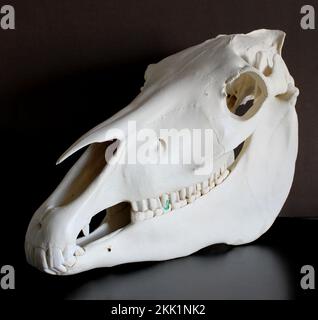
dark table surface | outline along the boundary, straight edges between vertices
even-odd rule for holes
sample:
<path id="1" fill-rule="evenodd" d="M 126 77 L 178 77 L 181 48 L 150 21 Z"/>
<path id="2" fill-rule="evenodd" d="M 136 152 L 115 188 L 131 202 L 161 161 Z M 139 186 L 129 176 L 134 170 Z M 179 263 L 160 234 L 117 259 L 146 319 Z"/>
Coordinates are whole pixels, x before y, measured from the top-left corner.
<path id="1" fill-rule="evenodd" d="M 11 295 L 16 298 L 25 298 L 50 300 L 59 299 L 186 299 L 280 299 L 313 298 L 315 290 L 301 290 L 300 282 L 302 275 L 299 271 L 303 265 L 312 265 L 318 267 L 316 249 L 318 237 L 318 220 L 293 218 L 278 218 L 271 229 L 253 244 L 236 247 L 221 245 L 212 246 L 188 257 L 162 262 L 140 263 L 124 265 L 106 269 L 93 270 L 82 274 L 68 277 L 57 277 L 44 274 L 28 266 L 21 255 L 16 270 L 16 290 Z"/>

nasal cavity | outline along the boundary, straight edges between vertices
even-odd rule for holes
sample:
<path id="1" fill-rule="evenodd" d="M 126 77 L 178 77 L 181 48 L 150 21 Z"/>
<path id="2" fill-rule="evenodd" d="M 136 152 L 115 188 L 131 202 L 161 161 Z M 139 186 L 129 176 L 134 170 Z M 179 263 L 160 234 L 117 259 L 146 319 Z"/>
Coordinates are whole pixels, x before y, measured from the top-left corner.
<path id="1" fill-rule="evenodd" d="M 106 166 L 107 162 L 105 157 L 106 149 L 110 146 L 114 144 L 117 140 L 113 141 L 114 140 L 101 143 L 95 143 L 91 144 L 81 157 L 69 172 L 67 181 L 64 181 L 64 185 L 60 188 L 59 193 L 60 193 L 56 200 L 57 200 L 57 205 L 64 206 L 69 203 L 73 201 L 80 196 L 83 192 L 89 188 L 89 187 L 100 174 Z M 116 148 L 113 148 L 113 154 L 117 153 L 116 152 Z"/>

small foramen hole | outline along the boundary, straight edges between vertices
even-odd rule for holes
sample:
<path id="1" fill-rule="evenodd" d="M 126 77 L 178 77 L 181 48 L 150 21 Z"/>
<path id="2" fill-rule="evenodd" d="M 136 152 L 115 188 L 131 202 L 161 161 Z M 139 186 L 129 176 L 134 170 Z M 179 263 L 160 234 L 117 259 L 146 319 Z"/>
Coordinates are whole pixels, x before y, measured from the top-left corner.
<path id="1" fill-rule="evenodd" d="M 112 251 L 111 247 L 109 247 L 107 248 L 108 252 L 111 252 Z"/>

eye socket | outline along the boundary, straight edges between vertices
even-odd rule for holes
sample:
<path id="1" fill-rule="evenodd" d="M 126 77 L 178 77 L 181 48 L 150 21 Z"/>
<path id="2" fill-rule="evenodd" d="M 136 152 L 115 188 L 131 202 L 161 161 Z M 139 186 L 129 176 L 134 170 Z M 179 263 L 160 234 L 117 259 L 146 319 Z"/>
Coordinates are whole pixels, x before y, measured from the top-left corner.
<path id="1" fill-rule="evenodd" d="M 265 98 L 265 94 L 262 89 L 261 83 L 262 79 L 258 76 L 253 76 L 251 72 L 247 72 L 240 75 L 235 79 L 230 82 L 226 85 L 226 94 L 227 92 L 226 102 L 228 109 L 234 114 L 240 117 L 247 117 L 251 116 L 256 113 L 261 105 Z"/>

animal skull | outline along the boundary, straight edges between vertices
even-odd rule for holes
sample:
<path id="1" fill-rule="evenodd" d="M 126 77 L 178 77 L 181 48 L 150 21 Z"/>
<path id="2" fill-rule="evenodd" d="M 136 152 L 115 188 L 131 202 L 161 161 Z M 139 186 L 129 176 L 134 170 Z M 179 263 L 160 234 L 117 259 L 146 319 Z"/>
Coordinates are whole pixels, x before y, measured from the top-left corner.
<path id="1" fill-rule="evenodd" d="M 212 244 L 221 243 L 236 245 L 252 242 L 268 230 L 281 210 L 292 184 L 298 145 L 298 127 L 295 103 L 299 92 L 281 56 L 281 51 L 285 35 L 282 31 L 258 30 L 247 34 L 221 35 L 168 57 L 156 64 L 150 65 L 145 72 L 145 83 L 139 95 L 125 108 L 83 136 L 59 159 L 58 164 L 83 147 L 89 146 L 57 188 L 35 213 L 29 225 L 25 242 L 25 249 L 28 262 L 39 269 L 52 274 L 73 274 L 94 268 L 107 267 L 130 262 L 163 260 L 186 256 Z M 206 158 L 206 163 L 174 164 L 133 164 L 120 163 L 120 159 L 133 147 L 129 138 L 133 133 L 127 126 L 128 121 L 136 121 L 135 131 L 151 127 L 160 137 L 152 140 L 148 147 L 153 148 L 155 157 L 168 153 L 169 142 L 159 135 L 160 128 L 213 129 L 213 170 Z M 104 209 L 108 211 L 101 225 L 89 235 L 89 225 L 92 217 Z M 239 115 L 240 106 L 248 101 L 254 101 L 247 112 Z M 110 161 L 105 161 L 105 153 L 111 146 L 115 151 Z M 212 169 L 202 175 L 195 173 L 203 166 Z M 181 151 L 174 149 L 172 153 L 178 156 Z M 84 236 L 77 238 L 82 229 Z M 240 152 L 233 152 L 243 145 Z"/>

